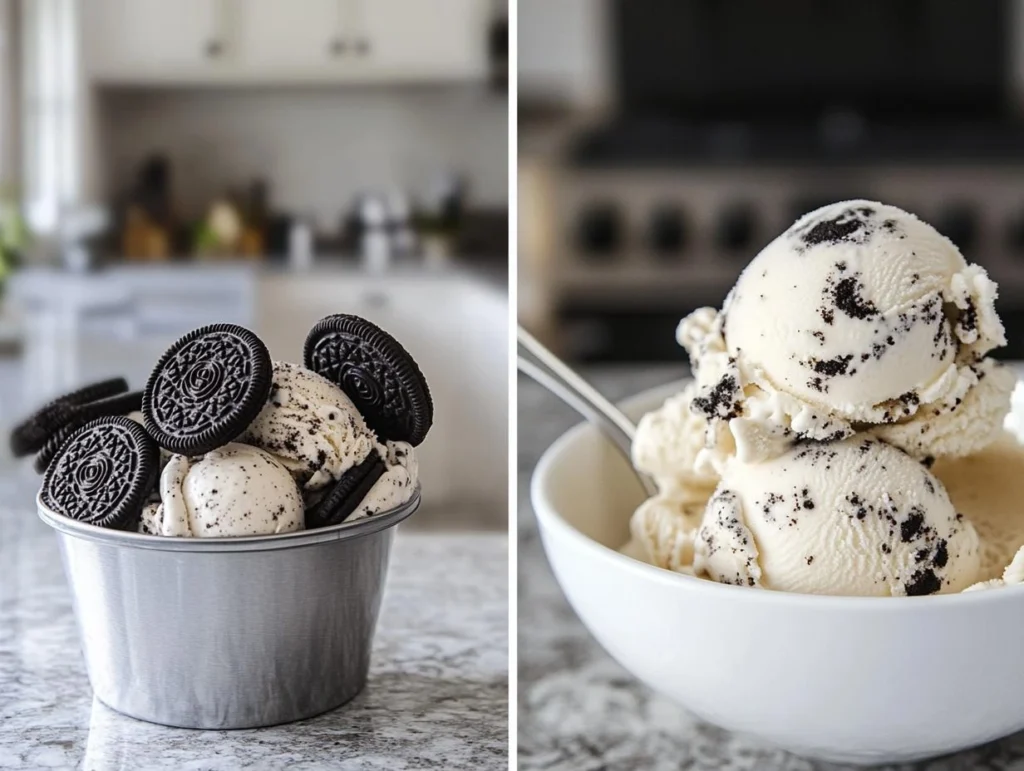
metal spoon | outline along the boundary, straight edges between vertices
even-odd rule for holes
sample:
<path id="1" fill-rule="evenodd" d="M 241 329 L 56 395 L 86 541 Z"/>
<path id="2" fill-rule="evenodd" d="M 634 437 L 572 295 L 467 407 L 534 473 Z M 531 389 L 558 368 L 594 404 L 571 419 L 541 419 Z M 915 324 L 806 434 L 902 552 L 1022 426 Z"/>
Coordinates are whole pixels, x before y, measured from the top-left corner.
<path id="1" fill-rule="evenodd" d="M 516 357 L 518 369 L 548 390 L 583 416 L 601 432 L 625 458 L 649 497 L 657 494 L 657 489 L 651 477 L 637 470 L 631 462 L 631 447 L 636 431 L 636 425 L 623 413 L 522 327 L 518 326 L 517 339 L 520 346 L 539 361 L 539 365 L 520 354 Z"/>

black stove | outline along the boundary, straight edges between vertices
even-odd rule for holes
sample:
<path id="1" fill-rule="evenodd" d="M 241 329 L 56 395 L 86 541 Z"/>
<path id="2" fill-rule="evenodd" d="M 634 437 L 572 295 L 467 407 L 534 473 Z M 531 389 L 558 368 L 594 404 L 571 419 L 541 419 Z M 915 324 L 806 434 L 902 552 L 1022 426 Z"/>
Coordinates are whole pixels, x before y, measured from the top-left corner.
<path id="1" fill-rule="evenodd" d="M 679 358 L 673 332 L 676 321 L 699 304 L 719 305 L 746 262 L 799 215 L 832 201 L 854 198 L 881 200 L 915 212 L 953 240 L 969 260 L 983 264 L 1001 285 L 1000 311 L 1018 345 L 1009 355 L 1024 358 L 1024 126 L 1012 106 L 1012 9 L 1009 0 L 857 0 L 611 0 L 610 24 L 616 116 L 579 134 L 570 142 L 554 196 L 555 260 L 552 283 L 569 355 L 597 360 Z"/>
<path id="2" fill-rule="evenodd" d="M 571 166 L 583 168 L 667 168 L 686 167 L 707 168 L 743 166 L 837 168 L 884 164 L 896 167 L 937 164 L 959 165 L 1024 160 L 1024 123 L 1007 119 L 967 122 L 887 122 L 881 119 L 870 122 L 854 112 L 828 113 L 815 123 L 748 120 L 727 122 L 635 117 L 625 116 L 583 132 L 570 144 L 568 160 Z"/>

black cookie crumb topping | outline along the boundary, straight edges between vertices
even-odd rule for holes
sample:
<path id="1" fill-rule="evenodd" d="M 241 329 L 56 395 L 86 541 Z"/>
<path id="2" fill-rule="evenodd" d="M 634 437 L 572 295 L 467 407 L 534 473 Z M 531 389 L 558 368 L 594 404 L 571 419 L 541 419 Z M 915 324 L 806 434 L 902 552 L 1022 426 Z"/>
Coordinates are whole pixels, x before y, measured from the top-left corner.
<path id="1" fill-rule="evenodd" d="M 819 222 L 810 229 L 801 235 L 801 240 L 808 246 L 816 245 L 825 243 L 834 244 L 844 241 L 857 242 L 853 235 L 864 229 L 864 222 L 859 219 L 847 217 L 844 213 L 832 219 Z"/>
<path id="2" fill-rule="evenodd" d="M 817 373 L 829 377 L 835 377 L 846 373 L 853 358 L 853 354 L 849 354 L 825 360 L 811 359 L 811 367 Z"/>
<path id="3" fill-rule="evenodd" d="M 830 219 L 820 220 L 813 220 L 801 226 L 794 234 L 804 249 L 822 244 L 834 245 L 842 242 L 859 244 L 864 243 L 870 238 L 872 232 L 871 221 L 876 212 L 872 207 L 862 206 L 858 207 L 849 207 Z"/>
<path id="4" fill-rule="evenodd" d="M 860 205 L 848 207 L 828 219 L 816 218 L 792 228 L 788 233 L 795 242 L 794 247 L 797 252 L 802 252 L 820 244 L 831 245 L 842 243 L 865 244 L 878 232 L 883 232 L 889 237 L 899 239 L 907 238 L 899 221 L 893 217 L 878 221 L 878 211 L 872 206 Z"/>
<path id="5" fill-rule="evenodd" d="M 940 580 L 935 572 L 932 568 L 926 568 L 915 571 L 911 578 L 905 585 L 905 591 L 907 596 L 921 596 L 933 594 L 939 591 L 942 585 Z"/>
<path id="6" fill-rule="evenodd" d="M 956 325 L 959 333 L 962 335 L 969 333 L 977 329 L 977 310 L 973 301 L 968 297 L 966 308 L 960 310 Z"/>
<path id="7" fill-rule="evenodd" d="M 799 460 L 806 460 L 808 464 L 814 467 L 823 464 L 826 470 L 831 470 L 831 463 L 838 455 L 837 451 L 829 449 L 831 442 L 819 442 L 811 440 L 802 440 L 801 449 L 796 453 L 795 458 Z"/>
<path id="8" fill-rule="evenodd" d="M 863 298 L 862 293 L 864 286 L 855 277 L 846 277 L 836 283 L 832 290 L 832 294 L 836 308 L 848 316 L 855 319 L 865 319 L 878 315 L 879 311 L 873 303 Z"/>
<path id="9" fill-rule="evenodd" d="M 908 514 L 907 518 L 900 524 L 900 535 L 901 539 L 904 543 L 908 543 L 918 536 L 921 532 L 925 520 L 924 515 L 924 510 L 918 506 L 914 506 Z"/>
<path id="10" fill-rule="evenodd" d="M 703 394 L 694 398 L 691 403 L 691 409 L 703 415 L 709 420 L 721 419 L 728 420 L 737 417 L 741 414 L 741 407 L 740 403 L 741 391 L 735 374 L 729 373 L 723 376 L 714 386 Z"/>

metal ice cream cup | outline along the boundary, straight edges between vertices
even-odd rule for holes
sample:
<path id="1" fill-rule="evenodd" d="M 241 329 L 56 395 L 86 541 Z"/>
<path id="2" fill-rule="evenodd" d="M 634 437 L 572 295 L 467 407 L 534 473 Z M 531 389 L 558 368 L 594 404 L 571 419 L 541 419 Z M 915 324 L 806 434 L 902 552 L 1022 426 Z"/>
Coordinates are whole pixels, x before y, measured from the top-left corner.
<path id="1" fill-rule="evenodd" d="M 57 531 L 64 567 L 71 591 L 89 678 L 96 696 L 110 707 L 129 716 L 171 726 L 208 729 L 259 727 L 299 720 L 336 708 L 353 698 L 365 685 L 395 527 L 419 507 L 419 489 L 408 503 L 387 512 L 335 526 L 279 535 L 229 538 L 171 538 L 99 528 L 59 515 L 37 499 L 39 516 Z"/>

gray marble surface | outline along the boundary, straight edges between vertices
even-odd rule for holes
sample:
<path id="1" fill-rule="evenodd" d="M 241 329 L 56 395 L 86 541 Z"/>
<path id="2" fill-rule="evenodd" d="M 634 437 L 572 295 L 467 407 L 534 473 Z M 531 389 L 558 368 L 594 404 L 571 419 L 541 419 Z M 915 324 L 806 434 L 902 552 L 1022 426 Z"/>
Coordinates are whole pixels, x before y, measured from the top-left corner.
<path id="1" fill-rule="evenodd" d="M 609 657 L 584 628 L 561 593 L 544 556 L 528 495 L 528 479 L 539 456 L 555 438 L 578 420 L 574 413 L 526 378 L 519 378 L 518 536 L 518 767 L 527 771 L 604 771 L 634 769 L 716 769 L 720 771 L 830 771 L 844 767 L 806 760 L 699 721 L 675 703 L 649 690 Z M 995 771 L 1024 770 L 1024 732 L 974 750 L 922 763 L 887 767 L 892 771 Z M 615 400 L 686 375 L 682 367 L 582 369 L 583 373 L 604 393 Z"/>
<path id="2" fill-rule="evenodd" d="M 124 717 L 93 700 L 85 672 L 55 537 L 31 509 L 32 490 L 8 476 L 0 478 L 0 769 L 204 769 L 503 769 L 508 767 L 508 618 L 507 535 L 502 532 L 440 531 L 401 527 L 397 535 L 368 685 L 349 705 L 317 718 L 273 728 L 235 731 L 197 731 L 167 728 Z"/>

